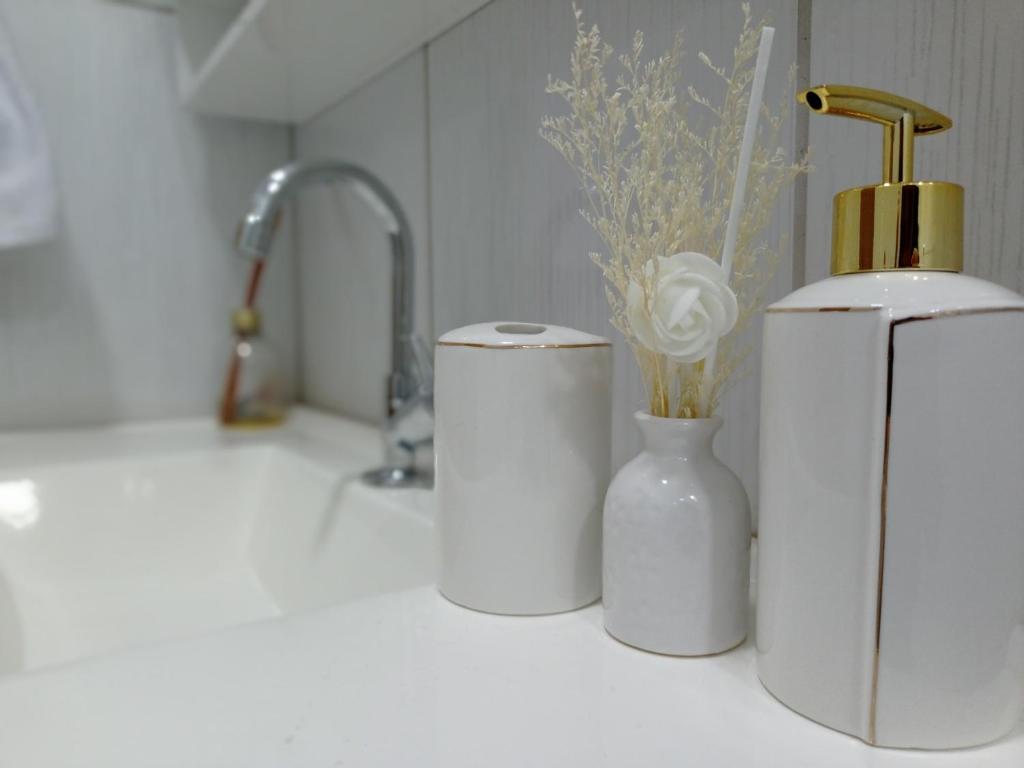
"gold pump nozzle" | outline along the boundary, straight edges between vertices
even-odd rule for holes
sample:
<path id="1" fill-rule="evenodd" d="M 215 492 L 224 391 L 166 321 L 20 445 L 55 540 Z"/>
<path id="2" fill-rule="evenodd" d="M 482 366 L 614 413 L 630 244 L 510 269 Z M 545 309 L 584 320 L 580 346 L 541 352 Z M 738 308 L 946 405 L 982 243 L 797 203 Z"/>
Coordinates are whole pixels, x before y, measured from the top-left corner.
<path id="1" fill-rule="evenodd" d="M 952 127 L 951 119 L 924 105 L 887 92 L 854 86 L 822 85 L 797 94 L 798 100 L 816 113 L 851 117 L 881 124 L 884 128 L 883 145 L 883 183 L 908 182 L 913 181 L 913 142 L 915 136 L 942 132 Z"/>
<path id="2" fill-rule="evenodd" d="M 914 136 L 938 133 L 952 127 L 952 120 L 929 107 L 888 92 L 848 85 L 820 85 L 797 94 L 797 100 L 817 114 L 830 114 L 874 122 L 883 125 L 882 184 L 844 190 L 835 196 L 833 218 L 832 275 L 888 269 L 961 271 L 962 267 L 963 188 L 950 182 L 914 182 Z"/>

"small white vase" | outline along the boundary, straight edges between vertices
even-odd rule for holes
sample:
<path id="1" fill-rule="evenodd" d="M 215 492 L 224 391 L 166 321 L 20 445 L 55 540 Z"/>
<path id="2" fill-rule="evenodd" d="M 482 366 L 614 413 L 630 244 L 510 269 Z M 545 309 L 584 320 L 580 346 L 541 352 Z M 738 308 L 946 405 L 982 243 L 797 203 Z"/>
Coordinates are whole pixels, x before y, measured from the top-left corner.
<path id="1" fill-rule="evenodd" d="M 723 423 L 719 416 L 703 419 L 661 418 L 637 411 L 636 418 L 644 439 L 644 450 L 618 471 L 609 488 L 604 507 L 603 599 L 605 628 L 617 640 L 642 649 L 670 655 L 704 655 L 724 651 L 741 644 L 747 633 L 750 539 L 750 516 L 747 496 L 737 476 L 713 454 L 711 442 Z"/>

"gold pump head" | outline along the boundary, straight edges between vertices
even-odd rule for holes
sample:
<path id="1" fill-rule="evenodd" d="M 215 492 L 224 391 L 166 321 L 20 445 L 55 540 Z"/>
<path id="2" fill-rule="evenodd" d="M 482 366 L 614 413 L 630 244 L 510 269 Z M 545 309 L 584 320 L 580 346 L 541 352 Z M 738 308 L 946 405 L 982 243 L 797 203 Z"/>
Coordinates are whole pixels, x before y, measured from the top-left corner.
<path id="1" fill-rule="evenodd" d="M 885 270 L 924 270 L 961 271 L 963 240 L 963 188 L 949 181 L 913 181 L 914 137 L 945 131 L 953 125 L 951 119 L 924 105 L 887 92 L 847 85 L 821 85 L 796 94 L 798 101 L 817 114 L 829 114 L 874 122 L 883 125 L 882 184 L 844 190 L 835 196 L 833 207 L 832 275 Z"/>

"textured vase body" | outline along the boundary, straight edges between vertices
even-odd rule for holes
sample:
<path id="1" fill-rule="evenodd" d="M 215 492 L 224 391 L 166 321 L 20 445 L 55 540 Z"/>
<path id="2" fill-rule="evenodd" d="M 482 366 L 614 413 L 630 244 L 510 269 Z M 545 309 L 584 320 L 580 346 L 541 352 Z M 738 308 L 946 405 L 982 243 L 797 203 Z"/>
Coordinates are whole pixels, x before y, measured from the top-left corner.
<path id="1" fill-rule="evenodd" d="M 1017 725 L 1024 702 L 1024 339 L 1024 299 L 1009 290 L 971 277 L 945 272 L 881 272 L 839 276 L 805 287 L 767 310 L 763 356 L 757 638 L 759 675 L 767 688 L 786 705 L 812 719 L 878 745 L 923 748 L 958 748 L 993 740 Z"/>
<path id="2" fill-rule="evenodd" d="M 718 416 L 707 419 L 668 419 L 637 412 L 636 418 L 644 438 L 644 450 L 617 473 L 609 488 L 604 507 L 604 620 L 607 631 L 620 641 L 645 650 L 674 655 L 701 655 L 722 652 L 743 642 L 747 632 L 750 537 L 750 515 L 746 492 L 736 475 L 713 455 L 712 442 L 723 421 Z"/>

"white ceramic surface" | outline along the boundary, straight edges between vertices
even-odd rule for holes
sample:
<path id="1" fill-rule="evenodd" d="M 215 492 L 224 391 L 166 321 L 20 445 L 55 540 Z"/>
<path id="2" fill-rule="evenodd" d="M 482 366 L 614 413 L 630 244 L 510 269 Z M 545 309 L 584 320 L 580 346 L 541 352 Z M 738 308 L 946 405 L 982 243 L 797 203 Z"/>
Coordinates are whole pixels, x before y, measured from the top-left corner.
<path id="1" fill-rule="evenodd" d="M 1024 524 L 1019 503 L 1024 494 L 1024 410 L 1019 393 L 1024 377 L 1024 299 L 1011 291 L 974 278 L 946 273 L 877 273 L 836 277 L 802 289 L 771 307 L 766 320 L 761 439 L 761 564 L 757 635 L 760 679 L 781 701 L 811 718 L 880 745 L 932 748 L 959 747 L 993 740 L 1017 724 L 1024 701 Z"/>
<path id="2" fill-rule="evenodd" d="M 549 766 L 592 767 L 817 768 L 1018 768 L 1024 761 L 1024 725 L 993 746 L 936 755 L 870 748 L 858 740 L 819 726 L 781 706 L 757 683 L 752 642 L 729 654 L 684 660 L 636 652 L 606 635 L 599 605 L 563 614 L 525 619 L 468 612 L 442 598 L 431 583 L 404 589 L 397 579 L 388 591 L 321 607 L 24 673 L 0 674 L 0 766 L 41 768 L 301 768 L 339 765 L 440 768 Z M 283 449 L 310 472 L 379 461 L 379 434 L 358 424 L 298 409 L 283 431 L 223 436 L 208 425 L 189 422 L 49 435 L 0 435 L 0 464 L 7 470 L 111 459 L 163 457 L 229 447 Z M 418 564 L 425 550 L 419 531 L 430 526 L 431 493 L 368 491 L 382 514 L 353 515 L 320 516 L 286 500 L 273 506 L 284 519 L 278 533 L 295 528 L 298 540 L 325 540 L 312 534 L 333 520 L 338 532 L 326 538 L 325 552 L 341 537 L 370 572 L 378 561 L 387 572 Z"/>
<path id="3" fill-rule="evenodd" d="M 701 655 L 721 652 L 740 644 L 747 635 L 747 587 L 749 579 L 750 519 L 748 500 L 738 477 L 713 455 L 712 440 L 722 425 L 721 417 L 694 420 L 659 418 L 639 411 L 635 417 L 645 439 L 642 452 L 618 471 L 609 488 L 604 507 L 604 624 L 610 634 L 627 644 L 647 650 L 674 655 Z"/>
<path id="4" fill-rule="evenodd" d="M 0 439 L 0 617 L 0 674 L 28 670 L 301 611 L 431 582 L 431 539 L 429 522 L 391 504 L 387 495 L 368 490 L 353 478 L 373 461 L 303 446 L 294 426 L 239 436 L 198 425 L 183 431 L 163 429 L 110 431 L 76 448 L 72 437 Z M 33 459 L 31 442 L 39 446 Z"/>
<path id="5" fill-rule="evenodd" d="M 472 326 L 442 335 L 436 352 L 436 478 L 438 499 L 439 587 L 444 596 L 462 605 L 484 611 L 512 614 L 543 614 L 576 609 L 597 599 L 601 593 L 601 507 L 609 478 L 611 349 L 607 339 L 556 326 L 509 322 Z"/>

